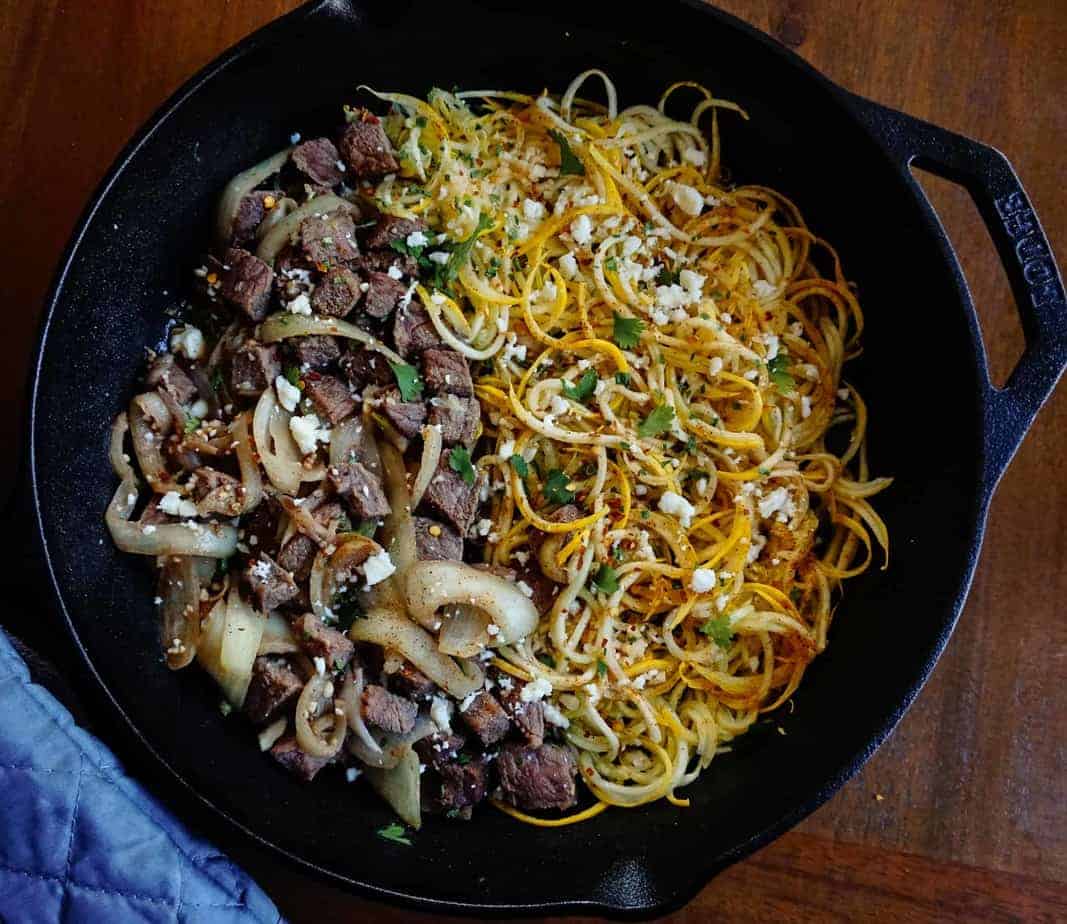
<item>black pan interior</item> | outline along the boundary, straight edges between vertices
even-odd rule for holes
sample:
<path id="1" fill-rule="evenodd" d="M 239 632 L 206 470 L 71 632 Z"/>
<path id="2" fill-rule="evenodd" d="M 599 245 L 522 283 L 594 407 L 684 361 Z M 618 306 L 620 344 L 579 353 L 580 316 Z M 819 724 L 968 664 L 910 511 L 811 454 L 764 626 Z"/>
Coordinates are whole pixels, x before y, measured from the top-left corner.
<path id="1" fill-rule="evenodd" d="M 983 451 L 978 396 L 983 369 L 972 320 L 940 241 L 900 172 L 849 116 L 841 94 L 796 60 L 719 14 L 678 4 L 657 6 L 654 28 L 638 27 L 600 5 L 541 3 L 527 13 L 459 2 L 413 10 L 398 4 L 355 9 L 328 3 L 314 15 L 291 16 L 198 86 L 134 149 L 93 212 L 56 292 L 36 382 L 33 472 L 43 536 L 62 604 L 88 657 L 124 714 L 160 757 L 197 792 L 256 835 L 324 871 L 382 894 L 513 910 L 591 902 L 607 908 L 653 909 L 687 898 L 715 871 L 814 808 L 862 763 L 913 697 L 950 631 L 972 567 L 982 515 L 977 477 Z M 611 811 L 579 827 L 531 830 L 487 808 L 469 826 L 429 819 L 410 849 L 386 844 L 373 834 L 391 815 L 366 789 L 332 778 L 301 787 L 258 753 L 249 726 L 219 717 L 218 695 L 198 672 L 168 673 L 159 654 L 150 569 L 112 548 L 101 517 L 116 483 L 105 458 L 109 423 L 129 399 L 143 366 L 143 346 L 155 344 L 206 243 L 216 195 L 234 173 L 285 144 L 294 130 L 308 137 L 336 126 L 341 103 L 356 100 L 358 83 L 424 93 L 431 85 L 562 90 L 576 72 L 599 66 L 615 77 L 623 103 L 654 101 L 671 81 L 694 78 L 745 107 L 751 120 L 723 115 L 725 159 L 737 180 L 761 182 L 791 194 L 816 232 L 836 244 L 867 311 L 866 353 L 846 371 L 869 402 L 871 465 L 897 482 L 878 502 L 892 533 L 892 563 L 850 584 L 834 625 L 829 653 L 815 663 L 796 699 L 795 714 L 774 717 L 787 734 L 754 734 L 691 786 L 688 811 L 663 803 L 635 811 Z"/>

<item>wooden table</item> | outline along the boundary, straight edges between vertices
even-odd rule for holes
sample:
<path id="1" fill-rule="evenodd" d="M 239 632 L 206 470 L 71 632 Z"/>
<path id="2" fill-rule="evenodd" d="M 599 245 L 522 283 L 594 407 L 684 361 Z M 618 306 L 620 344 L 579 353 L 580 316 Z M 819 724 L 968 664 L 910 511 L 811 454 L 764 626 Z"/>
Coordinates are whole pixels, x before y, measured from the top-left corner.
<path id="1" fill-rule="evenodd" d="M 1067 388 L 1045 409 L 998 492 L 974 589 L 954 638 L 920 699 L 876 758 L 839 795 L 790 834 L 720 876 L 676 919 L 745 921 L 854 919 L 1067 920 L 1067 554 L 1067 485 L 1061 453 L 1067 450 Z M 40 307 L 56 261 L 85 200 L 116 153 L 143 120 L 189 75 L 243 35 L 298 4 L 293 0 L 173 0 L 169 2 L 9 0 L 0 5 L 0 193 L 5 219 L 0 225 L 6 338 L 12 350 L 0 388 L 0 439 L 11 446 L 19 433 L 26 371 Z M 860 93 L 995 145 L 1008 155 L 1018 169 L 1061 259 L 1067 257 L 1067 106 L 1067 3 L 1055 0 L 725 0 L 721 5 L 776 36 L 840 83 Z M 981 313 L 993 370 L 1002 380 L 1021 351 L 1022 338 L 1003 274 L 968 197 L 949 183 L 923 179 L 961 255 Z M 358 900 L 294 872 L 258 850 L 240 846 L 232 851 L 293 921 L 399 919 L 412 916 Z M 1 461 L 5 477 L 13 472 L 13 453 Z"/>

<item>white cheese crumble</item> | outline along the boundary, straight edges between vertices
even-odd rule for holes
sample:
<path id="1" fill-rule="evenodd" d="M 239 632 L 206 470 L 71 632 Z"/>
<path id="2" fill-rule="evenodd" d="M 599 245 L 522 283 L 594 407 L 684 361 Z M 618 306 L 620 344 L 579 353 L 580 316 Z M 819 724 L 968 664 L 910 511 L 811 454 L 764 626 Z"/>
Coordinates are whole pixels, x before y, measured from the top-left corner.
<path id="1" fill-rule="evenodd" d="M 545 209 L 543 205 L 539 202 L 526 198 L 523 203 L 523 214 L 527 221 L 534 222 L 539 221 L 544 217 Z"/>
<path id="2" fill-rule="evenodd" d="M 562 728 L 568 728 L 570 723 L 568 719 L 550 702 L 543 703 L 543 713 L 545 721 L 555 726 Z"/>
<path id="3" fill-rule="evenodd" d="M 517 582 L 517 586 L 521 593 L 528 598 L 532 598 L 533 594 L 532 588 L 524 581 L 521 580 Z"/>
<path id="4" fill-rule="evenodd" d="M 800 397 L 801 407 L 801 416 L 803 420 L 809 417 L 811 413 L 811 400 L 810 396 L 804 395 Z"/>
<path id="5" fill-rule="evenodd" d="M 709 361 L 708 368 L 709 374 L 713 376 L 717 375 L 722 371 L 724 364 L 723 359 L 718 356 L 713 356 Z"/>
<path id="6" fill-rule="evenodd" d="M 177 491 L 170 491 L 163 495 L 158 504 L 158 509 L 167 514 L 172 516 L 189 517 L 195 517 L 197 514 L 197 509 L 194 503 L 184 499 Z"/>
<path id="7" fill-rule="evenodd" d="M 288 302 L 286 307 L 289 312 L 296 315 L 311 315 L 312 311 L 310 301 L 305 293 L 301 293 L 295 298 Z"/>
<path id="8" fill-rule="evenodd" d="M 503 356 L 504 364 L 513 359 L 520 361 L 525 361 L 527 353 L 527 348 L 525 344 L 521 345 L 517 343 L 517 339 L 515 333 L 509 333 L 504 347 Z"/>
<path id="9" fill-rule="evenodd" d="M 395 572 L 396 568 L 389 556 L 387 551 L 382 550 L 369 558 L 362 564 L 367 588 L 372 587 L 389 577 Z"/>
<path id="10" fill-rule="evenodd" d="M 199 399 L 191 405 L 189 409 L 190 415 L 194 418 L 201 419 L 206 416 L 209 410 L 209 405 L 203 399 Z"/>
<path id="11" fill-rule="evenodd" d="M 553 416 L 558 417 L 564 415 L 569 411 L 570 407 L 566 399 L 558 394 L 554 394 L 551 399 L 550 406 L 550 412 Z"/>
<path id="12" fill-rule="evenodd" d="M 287 411 L 294 412 L 301 397 L 300 389 L 293 385 L 284 376 L 278 375 L 275 380 L 275 387 L 279 402 Z"/>
<path id="13" fill-rule="evenodd" d="M 717 584 L 717 578 L 716 573 L 713 569 L 698 568 L 693 571 L 690 585 L 692 590 L 697 593 L 706 593 L 714 589 Z"/>
<path id="14" fill-rule="evenodd" d="M 389 277 L 395 280 L 399 280 L 403 278 L 403 273 L 397 265 L 392 264 L 387 268 L 387 273 Z"/>
<path id="15" fill-rule="evenodd" d="M 196 326 L 186 325 L 175 329 L 171 336 L 170 345 L 172 353 L 180 353 L 193 361 L 200 359 L 203 355 L 205 350 L 205 343 L 202 333 Z"/>
<path id="16" fill-rule="evenodd" d="M 707 161 L 707 156 L 705 152 L 699 148 L 695 147 L 691 147 L 686 150 L 683 155 L 684 160 L 698 167 L 702 167 L 706 165 Z"/>
<path id="17" fill-rule="evenodd" d="M 447 252 L 441 251 L 436 251 L 428 254 L 428 259 L 432 262 L 439 265 L 444 265 L 449 262 L 450 256 Z"/>
<path id="18" fill-rule="evenodd" d="M 537 678 L 524 686 L 520 693 L 520 700 L 523 702 L 536 702 L 546 697 L 551 694 L 553 689 L 549 681 L 543 678 Z"/>
<path id="19" fill-rule="evenodd" d="M 592 223 L 588 215 L 583 214 L 579 216 L 570 224 L 570 231 L 573 238 L 576 243 L 582 246 L 589 244 L 592 239 Z"/>
<path id="20" fill-rule="evenodd" d="M 760 338 L 767 348 L 765 359 L 768 362 L 774 359 L 779 354 L 779 338 L 776 334 L 770 333 L 766 333 Z"/>
<path id="21" fill-rule="evenodd" d="M 695 299 L 699 299 L 707 277 L 688 269 L 682 269 L 679 275 L 679 282 L 688 295 Z"/>
<path id="22" fill-rule="evenodd" d="M 765 280 L 757 280 L 753 285 L 753 290 L 757 297 L 762 300 L 767 300 L 773 297 L 776 291 L 776 287 L 771 283 Z"/>
<path id="23" fill-rule="evenodd" d="M 417 230 L 407 235 L 405 242 L 409 248 L 420 247 L 426 246 L 429 242 L 424 232 Z"/>
<path id="24" fill-rule="evenodd" d="M 568 252 L 559 258 L 559 269 L 564 278 L 569 280 L 574 278 L 578 272 L 578 266 L 576 258 L 572 253 Z"/>
<path id="25" fill-rule="evenodd" d="M 345 778 L 348 783 L 353 783 L 358 779 L 361 774 L 360 768 L 355 767 L 348 767 L 345 771 Z"/>
<path id="26" fill-rule="evenodd" d="M 318 656 L 313 658 L 316 674 L 320 676 L 325 674 L 326 669 L 325 658 Z"/>
<path id="27" fill-rule="evenodd" d="M 303 415 L 290 418 L 289 425 L 290 432 L 302 454 L 306 456 L 314 452 L 318 443 L 330 443 L 330 429 L 323 426 L 316 414 Z"/>
<path id="28" fill-rule="evenodd" d="M 444 697 L 440 696 L 435 696 L 431 704 L 430 711 L 430 718 L 441 732 L 450 732 L 451 728 L 450 721 L 453 707 L 450 701 Z"/>
<path id="29" fill-rule="evenodd" d="M 671 491 L 667 491 L 659 498 L 658 509 L 669 515 L 675 516 L 683 527 L 688 528 L 691 524 L 695 509 L 683 496 Z"/>
<path id="30" fill-rule="evenodd" d="M 700 214 L 704 205 L 704 198 L 698 190 L 686 184 L 672 183 L 671 196 L 676 205 L 686 214 L 694 217 Z"/>
<path id="31" fill-rule="evenodd" d="M 767 542 L 767 537 L 758 532 L 752 537 L 746 558 L 746 563 L 751 564 L 758 558 Z"/>

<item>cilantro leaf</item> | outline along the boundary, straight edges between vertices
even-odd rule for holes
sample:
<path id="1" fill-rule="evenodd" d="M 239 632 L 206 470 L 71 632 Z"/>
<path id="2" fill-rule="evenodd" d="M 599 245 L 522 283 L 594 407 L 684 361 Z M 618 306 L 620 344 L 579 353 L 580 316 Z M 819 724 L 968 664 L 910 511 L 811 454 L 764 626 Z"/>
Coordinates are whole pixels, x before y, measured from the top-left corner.
<path id="1" fill-rule="evenodd" d="M 463 447 L 457 446 L 450 451 L 449 458 L 449 465 L 451 469 L 459 474 L 467 485 L 472 486 L 475 481 L 475 471 L 471 463 L 469 450 Z"/>
<path id="2" fill-rule="evenodd" d="M 297 388 L 302 388 L 301 373 L 299 367 L 294 365 L 285 369 L 285 377 L 291 385 Z"/>
<path id="3" fill-rule="evenodd" d="M 781 394 L 790 394 L 795 386 L 795 380 L 788 371 L 789 359 L 787 354 L 780 352 L 767 363 L 770 379 Z"/>
<path id="4" fill-rule="evenodd" d="M 735 634 L 731 628 L 731 623 L 729 615 L 725 615 L 709 619 L 700 628 L 700 632 L 710 637 L 720 647 L 725 649 L 730 647 Z"/>
<path id="5" fill-rule="evenodd" d="M 523 456 L 516 453 L 511 456 L 509 460 L 511 466 L 521 478 L 526 478 L 529 474 L 529 467 L 527 462 Z"/>
<path id="6" fill-rule="evenodd" d="M 566 504 L 573 500 L 575 494 L 568 486 L 570 480 L 566 473 L 558 469 L 554 469 L 549 472 L 542 489 L 544 497 L 551 503 Z"/>
<path id="7" fill-rule="evenodd" d="M 576 156 L 565 135 L 555 130 L 550 130 L 549 134 L 556 142 L 560 149 L 560 175 L 585 175 L 585 169 L 580 159 Z"/>
<path id="8" fill-rule="evenodd" d="M 611 272 L 618 272 L 618 262 L 616 257 L 612 257 L 605 260 L 604 265 L 607 270 Z"/>
<path id="9" fill-rule="evenodd" d="M 665 404 L 656 406 L 653 410 L 638 426 L 638 435 L 643 438 L 653 437 L 668 430 L 675 416 L 674 408 Z"/>
<path id="10" fill-rule="evenodd" d="M 606 675 L 607 671 L 607 667 L 606 663 L 602 660 L 598 659 L 597 664 L 597 675 L 602 678 Z"/>
<path id="11" fill-rule="evenodd" d="M 389 365 L 392 370 L 404 402 L 416 401 L 421 395 L 423 390 L 423 382 L 416 369 L 408 364 L 389 361 Z"/>
<path id="12" fill-rule="evenodd" d="M 467 262 L 471 252 L 479 236 L 485 231 L 493 227 L 494 223 L 491 217 L 479 213 L 478 221 L 475 228 L 469 237 L 456 243 L 447 263 L 442 268 L 440 274 L 441 280 L 446 286 L 458 277 L 458 273 Z"/>
<path id="13" fill-rule="evenodd" d="M 616 344 L 624 349 L 630 349 L 637 344 L 644 329 L 644 325 L 641 319 L 628 317 L 613 311 L 613 330 L 612 337 Z"/>
<path id="14" fill-rule="evenodd" d="M 596 573 L 593 579 L 593 586 L 597 591 L 608 594 L 613 593 L 619 589 L 618 579 L 617 574 L 612 566 L 606 564 L 602 564 Z"/>
<path id="15" fill-rule="evenodd" d="M 656 278 L 657 284 L 667 286 L 678 283 L 680 278 L 680 271 L 671 271 L 666 267 L 662 267 L 659 272 Z"/>
<path id="16" fill-rule="evenodd" d="M 408 846 L 412 846 L 411 840 L 405 836 L 406 832 L 404 826 L 395 822 L 376 831 L 377 835 L 382 838 L 391 842 Z"/>
<path id="17" fill-rule="evenodd" d="M 565 380 L 561 380 L 563 394 L 567 397 L 580 403 L 584 402 L 593 395 L 599 380 L 595 371 L 591 368 L 586 370 L 579 380 L 577 386 L 573 386 Z"/>
<path id="18" fill-rule="evenodd" d="M 625 386 L 629 386 L 631 379 L 631 373 L 625 372 L 617 372 L 615 375 L 615 383 Z"/>
<path id="19" fill-rule="evenodd" d="M 536 655 L 536 659 L 547 666 L 554 669 L 556 666 L 556 660 L 546 653 L 542 652 Z"/>
<path id="20" fill-rule="evenodd" d="M 202 422 L 201 418 L 189 416 L 186 419 L 184 426 L 184 432 L 188 434 L 193 432 L 201 426 Z"/>
<path id="21" fill-rule="evenodd" d="M 354 586 L 349 586 L 334 594 L 329 609 L 336 617 L 337 623 L 343 631 L 347 631 L 356 619 L 362 618 L 365 614 L 359 596 L 358 589 Z"/>

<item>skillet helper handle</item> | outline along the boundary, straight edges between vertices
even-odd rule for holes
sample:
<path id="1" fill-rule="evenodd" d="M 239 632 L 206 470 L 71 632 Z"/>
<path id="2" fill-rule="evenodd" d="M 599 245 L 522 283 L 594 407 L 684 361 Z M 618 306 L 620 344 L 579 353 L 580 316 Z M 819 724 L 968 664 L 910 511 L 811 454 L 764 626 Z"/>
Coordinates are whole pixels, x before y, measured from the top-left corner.
<path id="1" fill-rule="evenodd" d="M 856 113 L 894 158 L 918 191 L 922 189 L 910 174 L 911 164 L 964 187 L 969 192 L 988 230 L 1006 272 L 1020 318 L 1027 347 L 1002 389 L 994 386 L 987 377 L 984 425 L 987 437 L 982 484 L 989 497 L 1041 407 L 1050 396 L 1067 364 L 1067 304 L 1063 281 L 1048 240 L 1015 171 L 1005 156 L 995 148 L 860 97 L 851 97 Z"/>

